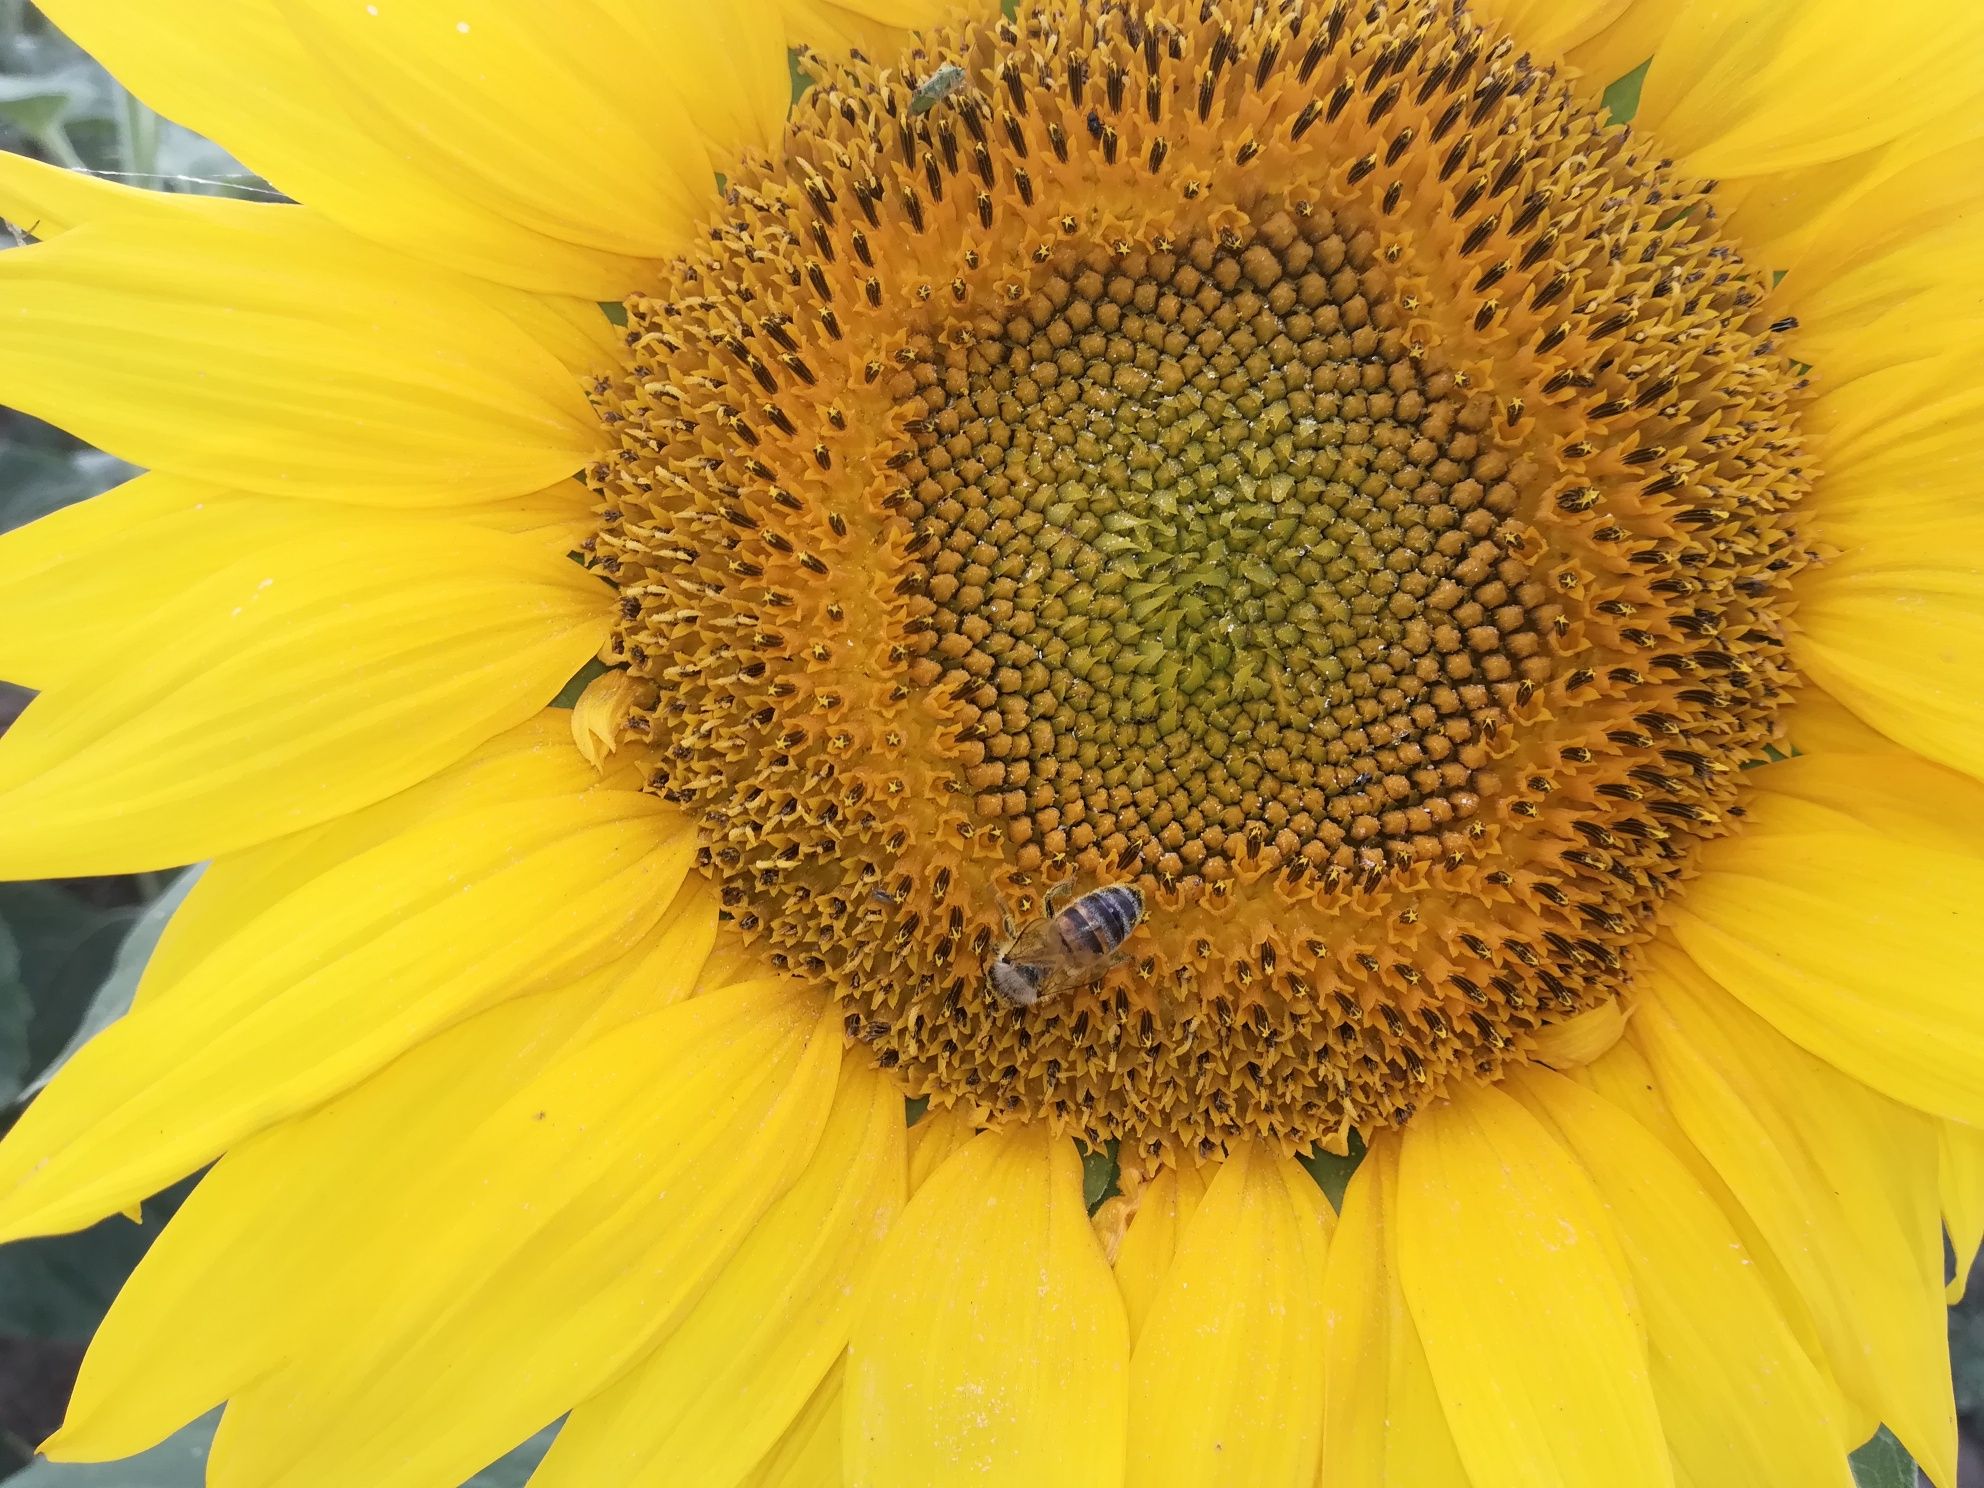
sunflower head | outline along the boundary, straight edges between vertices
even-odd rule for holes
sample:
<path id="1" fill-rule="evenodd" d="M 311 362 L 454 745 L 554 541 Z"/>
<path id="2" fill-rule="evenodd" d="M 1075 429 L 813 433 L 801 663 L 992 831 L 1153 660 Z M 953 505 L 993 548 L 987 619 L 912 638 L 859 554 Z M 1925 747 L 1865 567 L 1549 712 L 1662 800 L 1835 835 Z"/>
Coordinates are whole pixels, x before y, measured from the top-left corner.
<path id="1" fill-rule="evenodd" d="M 830 983 L 854 1035 L 920 1092 L 1159 1151 L 1211 1151 L 1239 1133 L 1340 1147 L 1353 1128 L 1399 1123 L 1458 1082 L 1492 1077 L 1549 1025 L 1618 997 L 1668 893 L 1739 808 L 1736 770 L 1771 744 L 1788 685 L 1781 600 L 1807 552 L 1793 517 L 1807 482 L 1794 418 L 1800 387 L 1762 303 L 1768 280 L 1720 231 L 1711 198 L 1551 73 L 1449 4 L 1297 8 L 1047 3 L 932 36 L 897 66 L 817 64 L 776 160 L 741 167 L 698 249 L 628 308 L 626 367 L 596 390 L 617 447 L 590 472 L 605 515 L 589 552 L 622 596 L 612 653 L 644 684 L 626 721 L 657 791 L 694 813 L 726 906 L 778 961 Z M 993 996 L 988 969 L 1060 885 L 1134 885 L 1148 906 L 1115 965 L 1030 1008 Z"/>

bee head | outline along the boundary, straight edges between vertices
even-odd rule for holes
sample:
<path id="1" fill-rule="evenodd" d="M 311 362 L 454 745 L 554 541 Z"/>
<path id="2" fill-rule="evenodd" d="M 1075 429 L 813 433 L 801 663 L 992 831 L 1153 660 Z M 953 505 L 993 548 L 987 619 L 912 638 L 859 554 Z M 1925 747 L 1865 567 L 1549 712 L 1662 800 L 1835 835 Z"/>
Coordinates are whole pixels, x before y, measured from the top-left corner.
<path id="1" fill-rule="evenodd" d="M 1048 968 L 1039 965 L 999 960 L 990 967 L 989 982 L 995 994 L 1007 1004 L 1018 1007 L 1030 1007 L 1038 1001 Z"/>

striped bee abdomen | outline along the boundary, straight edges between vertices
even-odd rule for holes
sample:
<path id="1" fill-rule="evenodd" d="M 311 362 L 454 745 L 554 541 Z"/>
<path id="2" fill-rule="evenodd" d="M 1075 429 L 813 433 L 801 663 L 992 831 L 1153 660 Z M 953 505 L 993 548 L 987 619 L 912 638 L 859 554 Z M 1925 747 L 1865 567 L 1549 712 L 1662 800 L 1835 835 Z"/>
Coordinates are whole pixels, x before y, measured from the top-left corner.
<path id="1" fill-rule="evenodd" d="M 1055 917 L 1056 928 L 1070 951 L 1085 957 L 1101 957 L 1113 953 L 1134 929 L 1143 916 L 1145 905 L 1141 890 L 1129 885 L 1112 885 L 1089 892 L 1065 907 Z"/>

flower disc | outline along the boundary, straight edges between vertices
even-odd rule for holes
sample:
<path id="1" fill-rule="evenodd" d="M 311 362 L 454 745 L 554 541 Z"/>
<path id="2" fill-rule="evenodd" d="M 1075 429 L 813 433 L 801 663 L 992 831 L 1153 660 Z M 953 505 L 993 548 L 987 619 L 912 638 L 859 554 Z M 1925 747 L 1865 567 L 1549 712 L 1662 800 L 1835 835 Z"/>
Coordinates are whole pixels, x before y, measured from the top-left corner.
<path id="1" fill-rule="evenodd" d="M 780 160 L 742 166 L 703 248 L 629 311 L 627 370 L 597 392 L 619 454 L 591 472 L 605 509 L 592 554 L 623 594 L 616 655 L 640 683 L 625 731 L 648 752 L 651 786 L 696 814 L 726 906 L 781 961 L 834 987 L 851 1032 L 933 1097 L 1164 1150 L 1210 1150 L 1241 1131 L 1303 1145 L 1405 1118 L 1454 1082 L 1490 1078 L 1546 1025 L 1621 995 L 1664 901 L 1735 812 L 1738 768 L 1768 746 L 1789 678 L 1778 607 L 1805 550 L 1791 517 L 1806 486 L 1793 419 L 1799 388 L 1759 307 L 1763 282 L 1718 233 L 1710 199 L 1455 5 L 1069 4 L 937 35 L 899 66 L 827 70 L 797 104 Z M 991 963 L 1058 886 L 1137 885 L 1147 907 L 1116 962 L 1017 1009 L 989 990 Z M 965 80 L 935 103 L 918 86 L 949 65 Z"/>

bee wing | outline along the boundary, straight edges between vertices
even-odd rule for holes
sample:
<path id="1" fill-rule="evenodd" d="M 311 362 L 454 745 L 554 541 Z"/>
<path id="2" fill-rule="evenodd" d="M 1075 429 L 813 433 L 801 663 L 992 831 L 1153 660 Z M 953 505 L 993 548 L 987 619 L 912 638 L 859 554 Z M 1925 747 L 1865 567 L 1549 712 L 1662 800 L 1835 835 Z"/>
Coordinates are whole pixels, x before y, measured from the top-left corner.
<path id="1" fill-rule="evenodd" d="M 1051 919 L 1039 919 L 1028 923 L 1014 938 L 1000 958 L 1006 961 L 1023 964 L 1057 966 L 1067 958 L 1059 932 Z"/>

